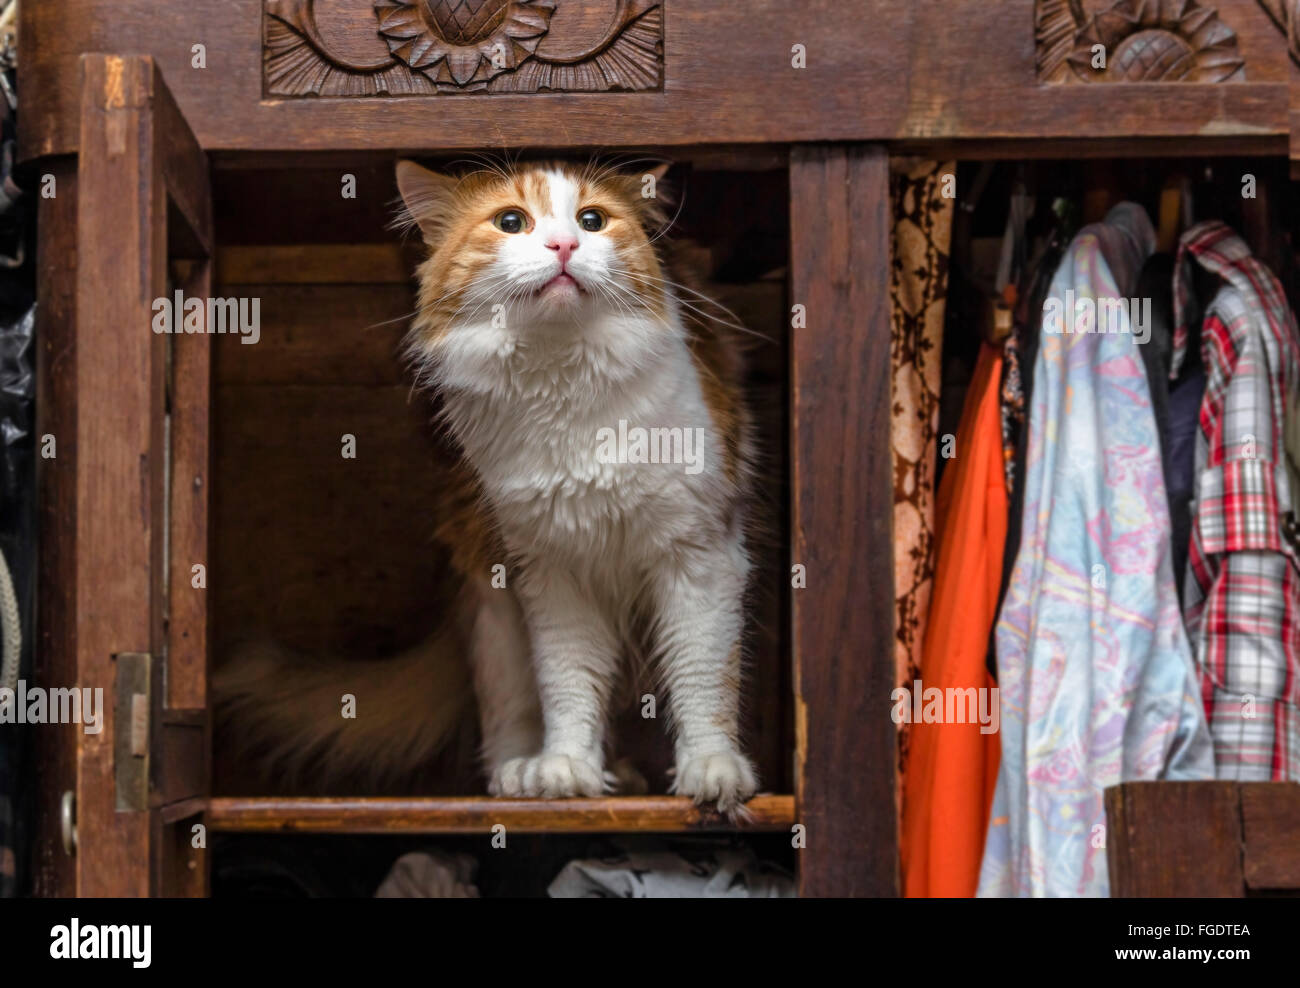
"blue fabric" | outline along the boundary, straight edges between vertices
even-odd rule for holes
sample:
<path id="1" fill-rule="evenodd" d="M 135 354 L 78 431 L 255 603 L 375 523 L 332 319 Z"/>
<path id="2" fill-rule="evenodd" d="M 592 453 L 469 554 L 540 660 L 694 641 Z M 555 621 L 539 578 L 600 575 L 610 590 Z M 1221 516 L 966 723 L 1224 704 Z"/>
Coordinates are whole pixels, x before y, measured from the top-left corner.
<path id="1" fill-rule="evenodd" d="M 1214 775 L 1212 747 L 1174 585 L 1169 546 L 1170 528 L 1159 437 L 1145 371 L 1126 304 L 1093 319 L 1070 312 L 1070 299 L 1130 301 L 1142 263 L 1154 246 L 1154 233 L 1142 208 L 1126 203 L 1079 233 L 1066 252 L 1047 296 L 1062 318 L 1045 315 L 1030 408 L 1021 543 L 996 629 L 1001 711 L 1002 757 L 980 876 L 980 896 L 1103 896 L 1109 894 L 1103 790 L 1122 781 L 1152 779 L 1211 779 Z"/>

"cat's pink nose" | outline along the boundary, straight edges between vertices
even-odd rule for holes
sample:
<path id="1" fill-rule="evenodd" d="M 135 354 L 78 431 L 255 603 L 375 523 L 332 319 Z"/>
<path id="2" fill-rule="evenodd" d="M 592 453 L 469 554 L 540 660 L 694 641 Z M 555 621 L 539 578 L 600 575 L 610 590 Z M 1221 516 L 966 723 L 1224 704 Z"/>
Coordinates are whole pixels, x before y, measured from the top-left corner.
<path id="1" fill-rule="evenodd" d="M 548 239 L 546 246 L 550 249 L 556 251 L 562 265 L 566 264 L 572 254 L 578 248 L 578 239 L 572 235 L 556 235 Z"/>

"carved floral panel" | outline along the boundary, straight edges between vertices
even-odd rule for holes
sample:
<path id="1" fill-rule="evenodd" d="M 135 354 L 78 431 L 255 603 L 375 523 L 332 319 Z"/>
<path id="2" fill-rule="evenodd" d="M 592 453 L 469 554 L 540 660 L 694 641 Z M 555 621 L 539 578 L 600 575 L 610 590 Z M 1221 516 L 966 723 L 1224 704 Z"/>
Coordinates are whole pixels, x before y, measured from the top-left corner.
<path id="1" fill-rule="evenodd" d="M 577 92 L 658 90 L 663 84 L 663 0 L 265 0 L 263 67 L 265 97 L 350 97 L 490 93 Z"/>
<path id="2" fill-rule="evenodd" d="M 1258 0 L 1270 17 L 1283 33 L 1287 42 L 1289 52 L 1293 60 L 1300 64 L 1300 0 Z"/>
<path id="3" fill-rule="evenodd" d="M 1035 0 L 1035 28 L 1038 80 L 1053 83 L 1178 82 L 1212 83 L 1245 80 L 1246 72 L 1236 33 L 1220 17 L 1216 7 L 1200 0 Z"/>

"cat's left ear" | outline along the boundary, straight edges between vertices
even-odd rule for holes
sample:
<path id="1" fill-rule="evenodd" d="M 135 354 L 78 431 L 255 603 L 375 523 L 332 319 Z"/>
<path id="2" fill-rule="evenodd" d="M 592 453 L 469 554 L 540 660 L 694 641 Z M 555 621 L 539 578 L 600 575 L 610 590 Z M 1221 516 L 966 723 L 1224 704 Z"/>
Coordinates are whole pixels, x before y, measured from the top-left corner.
<path id="1" fill-rule="evenodd" d="M 431 245 L 437 244 L 452 214 L 452 209 L 458 180 L 454 177 L 432 171 L 408 160 L 400 160 L 396 166 L 396 181 L 406 212 L 403 222 L 407 220 L 419 226 L 425 242 Z"/>

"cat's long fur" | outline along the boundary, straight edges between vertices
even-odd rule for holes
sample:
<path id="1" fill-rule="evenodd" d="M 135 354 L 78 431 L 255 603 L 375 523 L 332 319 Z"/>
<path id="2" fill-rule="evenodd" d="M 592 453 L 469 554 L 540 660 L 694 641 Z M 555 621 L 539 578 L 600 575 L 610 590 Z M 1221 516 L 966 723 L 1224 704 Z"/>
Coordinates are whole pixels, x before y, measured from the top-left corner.
<path id="1" fill-rule="evenodd" d="M 448 666 L 467 654 L 480 710 L 484 767 L 490 793 L 514 797 L 596 795 L 612 786 L 605 750 L 608 709 L 629 639 L 642 638 L 667 694 L 675 749 L 675 790 L 732 812 L 756 790 L 756 776 L 739 746 L 740 638 L 750 565 L 747 538 L 752 452 L 737 349 L 720 328 L 686 318 L 647 233 L 662 219 L 656 199 L 643 196 L 643 177 L 562 164 L 487 170 L 456 180 L 401 161 L 397 180 L 410 216 L 431 249 L 419 272 L 419 304 L 408 347 L 419 381 L 441 391 L 447 426 L 463 452 L 463 462 L 438 511 L 438 531 L 464 581 L 457 620 L 400 671 L 351 687 L 372 723 L 339 721 L 340 672 L 320 670 L 304 693 L 272 700 L 264 686 L 277 676 L 265 655 L 235 661 L 217 675 L 218 700 L 250 744 L 271 745 L 279 755 L 323 755 L 323 766 L 392 768 L 431 757 L 450 725 L 446 703 L 432 700 L 428 691 L 455 688 Z M 683 464 L 602 462 L 600 432 L 620 425 L 704 430 L 703 469 L 690 473 Z M 507 209 L 521 210 L 531 225 L 517 234 L 503 231 L 493 219 Z M 408 724 L 416 692 L 430 719 L 419 731 Z M 578 217 L 593 207 L 605 216 L 602 230 L 585 230 Z M 391 725 L 397 745 L 351 742 L 381 736 Z M 492 586 L 495 564 L 506 566 L 507 587 Z"/>

